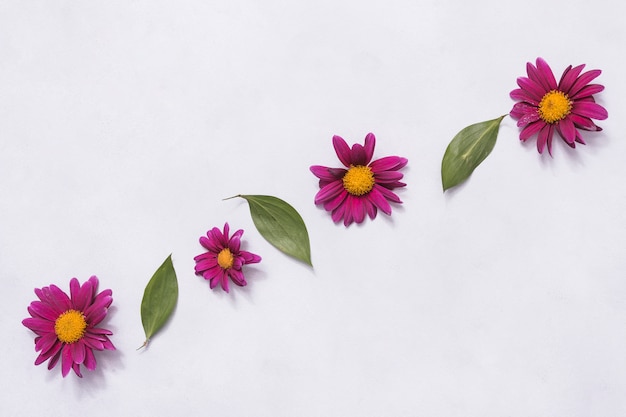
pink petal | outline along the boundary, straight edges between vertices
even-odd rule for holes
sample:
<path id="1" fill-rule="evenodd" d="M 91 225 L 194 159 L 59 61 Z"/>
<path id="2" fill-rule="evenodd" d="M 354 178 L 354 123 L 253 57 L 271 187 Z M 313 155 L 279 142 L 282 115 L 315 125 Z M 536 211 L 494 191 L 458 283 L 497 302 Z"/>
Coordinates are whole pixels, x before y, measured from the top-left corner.
<path id="1" fill-rule="evenodd" d="M 389 201 L 396 203 L 401 204 L 402 202 L 398 196 L 392 191 L 384 187 L 377 184 L 373 187 L 380 193 L 381 193 L 386 200 Z"/>
<path id="2" fill-rule="evenodd" d="M 112 343 L 108 338 L 106 338 L 103 343 L 104 343 L 104 348 L 107 350 L 116 350 L 115 346 Z"/>
<path id="3" fill-rule="evenodd" d="M 86 316 L 87 320 L 88 323 L 93 326 L 99 324 L 106 316 L 108 312 L 108 308 L 104 307 L 103 308 L 90 310 L 90 312 L 88 316 Z"/>
<path id="4" fill-rule="evenodd" d="M 195 268 L 196 273 L 204 271 L 209 270 L 218 266 L 217 260 L 215 256 L 214 257 L 197 261 Z"/>
<path id="5" fill-rule="evenodd" d="M 340 179 L 344 176 L 347 171 L 346 169 L 340 168 L 339 169 L 326 167 L 322 166 L 315 165 L 310 167 L 311 172 L 317 177 L 325 181 L 331 182 Z"/>
<path id="6" fill-rule="evenodd" d="M 72 359 L 75 364 L 81 364 L 84 362 L 86 349 L 84 344 L 81 340 L 77 342 L 70 344 L 71 348 Z"/>
<path id="7" fill-rule="evenodd" d="M 364 198 L 363 200 L 366 211 L 370 219 L 374 220 L 377 214 L 377 209 L 375 205 L 367 198 Z"/>
<path id="8" fill-rule="evenodd" d="M 343 204 L 339 205 L 336 209 L 332 211 L 331 216 L 332 219 L 335 223 L 340 221 L 344 216 L 344 214 L 346 210 L 347 204 Z"/>
<path id="9" fill-rule="evenodd" d="M 42 289 L 46 295 L 48 299 L 50 305 L 58 311 L 64 312 L 71 309 L 72 307 L 70 299 L 67 294 L 54 285 L 51 285 Z"/>
<path id="10" fill-rule="evenodd" d="M 573 123 L 570 118 L 565 118 L 559 122 L 556 126 L 557 130 L 562 138 L 569 144 L 573 144 L 575 140 L 577 131 Z"/>
<path id="11" fill-rule="evenodd" d="M 539 84 L 544 88 L 547 90 L 551 90 L 550 89 L 549 83 L 545 80 L 545 78 L 541 76 L 537 68 L 532 63 L 528 62 L 526 66 L 526 70 L 529 78 Z"/>
<path id="12" fill-rule="evenodd" d="M 525 141 L 532 136 L 540 131 L 546 124 L 545 122 L 541 121 L 537 121 L 535 122 L 527 125 L 520 133 L 520 140 Z"/>
<path id="13" fill-rule="evenodd" d="M 543 96 L 548 92 L 538 84 L 531 80 L 525 77 L 519 77 L 517 80 L 518 85 L 524 90 L 525 90 L 530 97 L 534 100 L 540 102 Z"/>
<path id="14" fill-rule="evenodd" d="M 96 369 L 97 363 L 93 352 L 91 349 L 87 349 L 85 353 L 85 356 L 84 365 L 87 369 L 92 371 Z"/>
<path id="15" fill-rule="evenodd" d="M 92 300 L 94 296 L 95 289 L 91 281 L 87 281 L 81 286 L 79 291 L 75 294 L 72 294 L 72 301 L 76 310 L 80 311 L 84 311 L 89 304 Z"/>
<path id="16" fill-rule="evenodd" d="M 588 84 L 594 79 L 598 77 L 601 73 L 601 70 L 591 70 L 584 73 L 579 76 L 574 83 L 571 88 L 567 93 L 572 97 L 576 96 L 579 91 Z"/>
<path id="17" fill-rule="evenodd" d="M 245 261 L 244 261 L 243 257 L 239 256 L 235 256 L 233 260 L 233 264 L 230 269 L 241 270 L 242 266 L 245 265 Z"/>
<path id="18" fill-rule="evenodd" d="M 597 127 L 590 118 L 586 117 L 573 113 L 571 113 L 571 114 L 567 116 L 574 123 L 577 128 L 581 128 L 587 130 L 593 130 L 593 131 L 597 130 Z"/>
<path id="19" fill-rule="evenodd" d="M 510 97 L 515 100 L 526 102 L 535 106 L 538 106 L 539 102 L 540 101 L 533 98 L 533 97 L 524 90 L 522 89 L 516 89 L 510 92 Z"/>
<path id="20" fill-rule="evenodd" d="M 42 351 L 35 361 L 35 365 L 38 365 L 44 362 L 48 359 L 55 356 L 59 355 L 60 352 L 62 347 L 63 347 L 63 343 L 57 340 L 56 341 L 48 350 Z M 53 366 L 48 369 L 50 369 L 55 365 L 51 365 Z"/>
<path id="21" fill-rule="evenodd" d="M 581 72 L 585 66 L 584 64 L 572 68 L 571 65 L 566 68 L 562 76 L 558 86 L 559 90 L 569 94 L 572 86 Z"/>
<path id="22" fill-rule="evenodd" d="M 40 301 L 33 301 L 28 308 L 29 313 L 34 317 L 42 318 L 47 320 L 54 321 L 58 318 L 61 312 L 55 312 L 49 305 L 44 303 Z"/>
<path id="23" fill-rule="evenodd" d="M 225 270 L 224 272 L 223 270 L 221 277 L 220 282 L 223 290 L 228 293 L 229 291 L 229 284 L 228 275 Z"/>
<path id="24" fill-rule="evenodd" d="M 584 145 L 587 143 L 585 142 L 580 134 L 581 133 L 577 131 L 576 142 Z"/>
<path id="25" fill-rule="evenodd" d="M 231 241 L 234 237 L 235 238 L 241 239 L 242 235 L 243 235 L 244 231 L 243 229 L 238 229 L 231 237 Z"/>
<path id="26" fill-rule="evenodd" d="M 216 241 L 207 237 L 203 236 L 199 237 L 199 242 L 203 247 L 212 252 L 218 253 L 220 252 L 222 248 L 218 245 Z"/>
<path id="27" fill-rule="evenodd" d="M 367 195 L 367 197 L 375 206 L 389 216 L 391 213 L 391 207 L 380 190 L 380 188 L 375 186 Z"/>
<path id="28" fill-rule="evenodd" d="M 232 270 L 230 272 L 230 276 L 234 283 L 239 286 L 246 286 L 247 284 L 244 274 L 240 271 Z"/>
<path id="29" fill-rule="evenodd" d="M 211 289 L 214 289 L 220 281 L 221 276 L 221 272 L 220 274 L 216 274 L 210 277 L 210 279 L 209 284 Z M 206 279 L 206 276 L 205 277 Z"/>
<path id="30" fill-rule="evenodd" d="M 358 144 L 354 144 L 352 147 L 351 152 L 351 164 L 356 166 L 360 165 L 364 166 L 367 165 L 368 161 L 366 159 L 366 154 L 365 149 L 362 145 Z"/>
<path id="31" fill-rule="evenodd" d="M 92 305 L 87 308 L 83 313 L 88 322 L 91 326 L 95 326 L 103 320 L 107 314 L 108 308 L 112 303 L 112 296 L 106 296 L 97 298 Z"/>
<path id="32" fill-rule="evenodd" d="M 53 355 L 48 363 L 48 370 L 50 370 L 54 368 L 58 362 L 60 358 L 62 353 L 62 349 L 59 349 L 56 354 Z"/>
<path id="33" fill-rule="evenodd" d="M 35 344 L 35 351 L 40 351 L 43 353 L 49 352 L 55 345 L 58 341 L 56 334 L 53 332 L 47 333 L 37 338 Z"/>
<path id="34" fill-rule="evenodd" d="M 218 241 L 221 245 L 223 248 L 228 247 L 230 230 L 229 224 L 226 222 L 223 229 L 223 233 L 218 234 Z"/>
<path id="35" fill-rule="evenodd" d="M 546 92 L 550 90 L 554 90 L 558 87 L 554 76 L 552 71 L 550 67 L 545 60 L 539 57 L 536 61 L 537 68 L 539 77 L 542 79 L 541 85 L 543 86 L 547 85 L 549 87 L 544 91 Z"/>
<path id="36" fill-rule="evenodd" d="M 83 377 L 83 376 L 80 370 L 80 365 L 76 363 L 75 362 L 72 366 L 72 368 L 77 376 L 81 378 Z"/>
<path id="37" fill-rule="evenodd" d="M 344 188 L 343 191 L 336 195 L 335 197 L 324 202 L 324 206 L 325 210 L 329 211 L 333 211 L 334 210 L 338 207 L 344 202 L 348 195 L 347 191 Z"/>
<path id="38" fill-rule="evenodd" d="M 358 197 L 354 196 L 353 198 L 349 199 L 351 205 L 350 209 L 352 217 L 357 224 L 361 223 L 364 221 L 366 214 L 366 210 L 363 201 L 366 197 Z"/>
<path id="39" fill-rule="evenodd" d="M 368 133 L 365 138 L 365 142 L 364 145 L 366 156 L 366 160 L 364 164 L 362 165 L 366 165 L 369 164 L 372 159 L 374 151 L 376 139 L 375 140 L 375 135 L 372 133 Z"/>
<path id="40" fill-rule="evenodd" d="M 342 137 L 335 135 L 332 140 L 334 148 L 339 159 L 345 167 L 350 167 L 351 163 L 350 157 L 351 155 L 351 151 L 348 145 Z"/>
<path id="41" fill-rule="evenodd" d="M 577 93 L 572 96 L 570 96 L 570 99 L 575 100 L 573 101 L 577 100 L 587 97 L 591 96 L 600 92 L 604 90 L 604 86 L 599 84 L 589 84 L 581 89 Z"/>
<path id="42" fill-rule="evenodd" d="M 112 335 L 111 331 L 107 329 L 96 327 L 92 327 L 87 330 L 88 333 L 95 337 L 99 337 L 101 335 Z M 101 340 L 107 338 L 105 337 L 101 337 Z"/>
<path id="43" fill-rule="evenodd" d="M 70 289 L 70 298 L 75 309 L 81 310 L 82 311 L 83 310 L 77 307 L 76 306 L 76 302 L 78 298 L 81 287 L 81 286 L 77 278 L 72 278 L 70 281 L 69 285 Z"/>
<path id="44" fill-rule="evenodd" d="M 245 262 L 245 264 L 249 264 L 258 263 L 263 259 L 258 255 L 254 254 L 250 252 L 244 251 L 240 251 L 240 256 L 242 256 Z"/>
<path id="45" fill-rule="evenodd" d="M 403 178 L 403 174 L 399 172 L 395 171 L 383 171 L 385 172 L 380 172 L 375 175 L 375 179 L 377 183 L 383 184 L 387 184 L 396 182 L 402 179 Z"/>
<path id="46" fill-rule="evenodd" d="M 47 332 L 45 333 L 54 332 L 54 322 L 48 320 L 37 318 L 27 318 L 22 321 L 22 324 L 31 330 L 35 332 Z"/>
<path id="47" fill-rule="evenodd" d="M 551 142 L 553 134 L 553 126 L 549 124 L 545 124 L 539 132 L 537 142 L 537 150 L 541 155 L 547 144 L 548 146 L 548 151 L 551 156 Z"/>
<path id="48" fill-rule="evenodd" d="M 99 340 L 96 338 L 92 337 L 88 334 L 86 334 L 83 338 L 82 340 L 86 346 L 87 350 L 92 349 L 94 349 L 100 351 L 104 349 L 104 347 L 103 342 Z"/>
<path id="49" fill-rule="evenodd" d="M 218 266 L 215 267 L 201 272 L 204 279 L 209 280 L 210 280 L 211 284 L 213 289 L 215 285 L 214 281 L 221 275 L 222 268 Z"/>
<path id="50" fill-rule="evenodd" d="M 344 210 L 343 217 L 343 222 L 345 227 L 347 227 L 352 224 L 354 220 L 353 216 L 352 207 L 352 201 L 351 201 L 354 196 L 350 195 L 348 195 L 348 197 L 346 201 L 343 206 Z"/>
<path id="51" fill-rule="evenodd" d="M 315 196 L 314 203 L 317 204 L 323 203 L 334 198 L 343 192 L 345 192 L 342 181 L 336 181 L 321 189 Z"/>
<path id="52" fill-rule="evenodd" d="M 372 162 L 369 166 L 373 173 L 378 173 L 384 171 L 396 171 L 401 169 L 407 165 L 408 159 L 402 157 L 394 156 L 387 156 L 389 157 L 384 157 Z"/>
<path id="53" fill-rule="evenodd" d="M 241 246 L 241 242 L 240 235 L 232 235 L 234 236 L 230 239 L 228 247 L 231 252 L 231 253 L 235 254 L 239 252 Z"/>
<path id="54" fill-rule="evenodd" d="M 71 369 L 73 364 L 72 358 L 71 349 L 70 345 L 66 344 L 64 344 L 62 348 L 61 354 L 62 364 L 62 377 L 66 377 Z"/>
<path id="55" fill-rule="evenodd" d="M 521 120 L 527 117 L 537 116 L 537 107 L 531 105 L 524 102 L 517 102 L 513 107 L 510 114 L 512 118 L 518 120 L 519 118 L 518 126 L 522 126 L 526 124 L 526 122 Z"/>
<path id="56" fill-rule="evenodd" d="M 572 113 L 598 120 L 604 120 L 608 118 L 608 113 L 605 108 L 598 104 L 594 102 L 586 101 L 578 101 L 574 103 L 572 109 Z"/>
<path id="57" fill-rule="evenodd" d="M 395 182 L 390 182 L 388 183 L 384 182 L 380 182 L 376 185 L 378 185 L 382 188 L 390 190 L 397 188 L 405 187 L 406 185 L 407 184 L 399 181 L 393 181 Z"/>

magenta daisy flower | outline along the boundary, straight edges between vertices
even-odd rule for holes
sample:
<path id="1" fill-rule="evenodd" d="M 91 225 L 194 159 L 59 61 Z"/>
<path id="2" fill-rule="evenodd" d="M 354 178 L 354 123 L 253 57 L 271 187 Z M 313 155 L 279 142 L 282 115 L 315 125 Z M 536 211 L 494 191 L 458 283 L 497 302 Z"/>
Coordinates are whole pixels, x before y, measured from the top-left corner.
<path id="1" fill-rule="evenodd" d="M 229 283 L 228 278 L 230 277 L 235 284 L 241 286 L 247 285 L 242 269 L 242 265 L 261 262 L 261 257 L 255 254 L 240 249 L 243 230 L 238 230 L 229 238 L 229 226 L 226 222 L 222 233 L 216 226 L 207 232 L 207 236 L 200 237 L 200 244 L 209 251 L 199 255 L 194 258 L 196 262 L 195 271 L 196 275 L 202 275 L 206 280 L 210 280 L 210 288 L 215 288 L 219 282 L 223 290 L 229 293 Z"/>
<path id="2" fill-rule="evenodd" d="M 600 84 L 588 84 L 601 74 L 601 70 L 592 70 L 581 74 L 585 64 L 576 67 L 568 66 L 563 73 L 558 84 L 549 65 L 541 58 L 537 58 L 535 67 L 531 62 L 527 63 L 527 71 L 528 77 L 518 77 L 517 82 L 520 88 L 511 91 L 510 96 L 519 102 L 514 105 L 510 113 L 511 117 L 518 120 L 517 126 L 523 128 L 520 134 L 520 140 L 524 141 L 538 133 L 537 148 L 540 154 L 547 145 L 548 151 L 551 155 L 552 140 L 555 130 L 570 147 L 574 148 L 576 142 L 583 144 L 585 143 L 578 129 L 590 131 L 598 131 L 603 130 L 594 124 L 592 119 L 603 120 L 608 117 L 607 110 L 595 102 L 593 95 L 600 92 L 605 88 Z"/>
<path id="3" fill-rule="evenodd" d="M 372 219 L 376 217 L 378 208 L 388 215 L 392 214 L 389 202 L 402 203 L 398 196 L 390 190 L 407 185 L 399 181 L 403 178 L 403 174 L 397 171 L 407 165 L 408 160 L 402 157 L 394 156 L 385 157 L 371 162 L 373 156 L 375 144 L 375 135 L 370 133 L 366 136 L 364 145 L 354 144 L 351 149 L 343 138 L 335 135 L 333 139 L 333 145 L 340 161 L 346 168 L 332 168 L 315 165 L 310 167 L 311 172 L 319 179 L 320 190 L 315 197 L 315 204 L 323 204 L 326 211 L 330 211 L 333 221 L 337 222 L 343 219 L 344 225 L 348 226 L 353 222 L 360 223 L 364 221 L 366 214 Z"/>
<path id="4" fill-rule="evenodd" d="M 96 367 L 96 361 L 93 350 L 115 350 L 114 346 L 107 336 L 113 335 L 111 331 L 96 327 L 105 317 L 112 302 L 112 292 L 109 288 L 97 294 L 98 278 L 93 276 L 81 286 L 76 278 L 72 278 L 70 282 L 70 296 L 54 285 L 34 290 L 40 301 L 32 301 L 28 308 L 31 318 L 24 319 L 21 323 L 36 334 L 35 343 L 35 350 L 40 353 L 35 361 L 35 365 L 39 365 L 49 359 L 48 370 L 54 368 L 58 361 L 62 360 L 62 374 L 65 378 L 71 369 L 81 378 L 80 364 L 84 365 L 88 369 L 93 371 Z"/>

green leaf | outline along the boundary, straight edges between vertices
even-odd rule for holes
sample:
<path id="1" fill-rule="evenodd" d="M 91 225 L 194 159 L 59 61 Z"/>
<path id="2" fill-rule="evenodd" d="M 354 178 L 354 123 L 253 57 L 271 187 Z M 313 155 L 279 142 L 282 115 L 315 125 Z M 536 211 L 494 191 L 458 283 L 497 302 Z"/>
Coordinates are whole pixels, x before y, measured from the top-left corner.
<path id="1" fill-rule="evenodd" d="M 145 333 L 146 339 L 142 347 L 147 346 L 151 337 L 159 331 L 167 321 L 176 306 L 178 297 L 178 286 L 176 273 L 173 266 L 170 254 L 160 267 L 156 271 L 150 280 L 145 289 L 141 305 L 141 318 Z"/>
<path id="2" fill-rule="evenodd" d="M 237 195 L 248 201 L 252 219 L 259 233 L 271 244 L 284 253 L 308 264 L 312 266 L 310 250 L 310 245 L 308 233 L 303 219 L 293 207 L 281 199 L 272 196 L 260 195 Z"/>
<path id="3" fill-rule="evenodd" d="M 500 124 L 505 115 L 495 119 L 471 125 L 460 131 L 452 140 L 448 146 L 443 157 L 441 171 L 442 183 L 444 191 L 463 182 L 471 175 L 474 170 L 491 152 L 496 142 L 497 137 Z"/>

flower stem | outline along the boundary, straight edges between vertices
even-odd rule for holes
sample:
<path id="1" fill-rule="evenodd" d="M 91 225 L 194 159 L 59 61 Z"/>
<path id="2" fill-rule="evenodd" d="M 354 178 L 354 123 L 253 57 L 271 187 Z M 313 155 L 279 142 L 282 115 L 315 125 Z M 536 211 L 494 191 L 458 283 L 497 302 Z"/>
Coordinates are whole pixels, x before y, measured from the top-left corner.
<path id="1" fill-rule="evenodd" d="M 226 198 L 222 199 L 222 201 L 223 201 L 239 197 L 242 197 L 242 195 L 240 194 Z"/>

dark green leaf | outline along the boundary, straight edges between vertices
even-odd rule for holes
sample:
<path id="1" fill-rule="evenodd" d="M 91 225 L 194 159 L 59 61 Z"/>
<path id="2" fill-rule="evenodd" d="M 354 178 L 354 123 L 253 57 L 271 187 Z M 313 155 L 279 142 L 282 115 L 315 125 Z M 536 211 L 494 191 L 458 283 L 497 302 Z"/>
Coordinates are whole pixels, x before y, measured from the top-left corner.
<path id="1" fill-rule="evenodd" d="M 490 154 L 496 142 L 500 124 L 505 115 L 495 119 L 471 125 L 460 131 L 452 140 L 448 146 L 444 155 L 441 169 L 442 183 L 444 191 L 461 183 L 467 179 L 478 165 Z"/>
<path id="2" fill-rule="evenodd" d="M 256 227 L 260 234 L 271 244 L 284 253 L 306 263 L 312 266 L 311 258 L 309 236 L 304 221 L 297 211 L 291 205 L 280 199 L 272 196 L 258 195 L 239 195 L 239 197 L 246 199 L 249 204 L 251 216 Z"/>
<path id="3" fill-rule="evenodd" d="M 172 313 L 176 305 L 178 297 L 178 287 L 177 278 L 170 255 L 156 271 L 145 288 L 144 294 L 141 305 L 141 316 L 146 338 L 143 347 L 147 346 L 151 337 L 161 329 Z"/>

